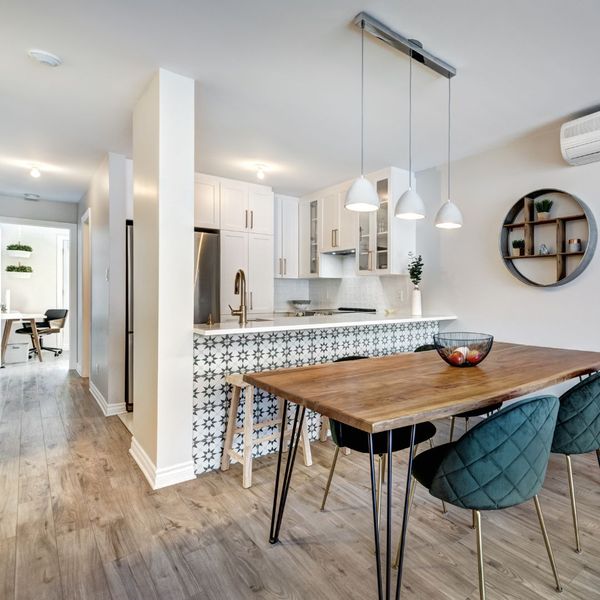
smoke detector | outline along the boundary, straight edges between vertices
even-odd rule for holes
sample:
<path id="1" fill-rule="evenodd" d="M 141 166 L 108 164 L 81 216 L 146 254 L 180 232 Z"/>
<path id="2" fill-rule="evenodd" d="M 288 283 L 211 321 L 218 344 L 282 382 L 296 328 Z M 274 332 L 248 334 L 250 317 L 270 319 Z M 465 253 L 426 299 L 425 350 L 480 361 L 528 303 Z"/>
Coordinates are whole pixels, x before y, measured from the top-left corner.
<path id="1" fill-rule="evenodd" d="M 46 51 L 38 49 L 33 49 L 28 52 L 29 56 L 41 64 L 46 66 L 55 67 L 60 66 L 63 62 L 61 58 L 56 55 Z"/>
<path id="2" fill-rule="evenodd" d="M 40 199 L 40 195 L 39 194 L 31 193 L 25 193 L 24 196 L 25 200 L 33 201 L 37 201 Z"/>

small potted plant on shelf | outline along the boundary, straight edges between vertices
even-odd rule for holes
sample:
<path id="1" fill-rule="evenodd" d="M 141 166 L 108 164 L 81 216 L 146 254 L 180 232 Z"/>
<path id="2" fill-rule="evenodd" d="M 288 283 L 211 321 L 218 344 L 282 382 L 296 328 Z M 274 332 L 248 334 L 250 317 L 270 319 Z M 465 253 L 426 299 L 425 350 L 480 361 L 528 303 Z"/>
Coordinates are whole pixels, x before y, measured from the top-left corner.
<path id="1" fill-rule="evenodd" d="M 421 255 L 416 256 L 410 251 L 409 256 L 410 260 L 408 266 L 409 277 L 414 286 L 412 294 L 412 316 L 422 316 L 422 311 L 421 292 L 419 288 L 419 285 L 421 281 L 424 263 Z"/>
<path id="2" fill-rule="evenodd" d="M 512 256 L 514 257 L 519 256 L 523 256 L 524 254 L 525 244 L 525 240 L 523 239 L 514 239 L 512 242 Z"/>
<path id="3" fill-rule="evenodd" d="M 10 275 L 14 278 L 29 279 L 33 271 L 31 267 L 27 265 L 21 265 L 20 263 L 17 265 L 8 265 L 6 268 L 6 272 L 11 274 Z"/>
<path id="4" fill-rule="evenodd" d="M 28 245 L 19 243 L 8 244 L 6 248 L 8 255 L 15 258 L 30 258 L 32 251 L 32 247 Z"/>
<path id="5" fill-rule="evenodd" d="M 543 199 L 535 202 L 535 207 L 537 212 L 537 216 L 538 220 L 545 220 L 549 219 L 551 209 L 553 205 L 553 201 L 548 199 Z"/>

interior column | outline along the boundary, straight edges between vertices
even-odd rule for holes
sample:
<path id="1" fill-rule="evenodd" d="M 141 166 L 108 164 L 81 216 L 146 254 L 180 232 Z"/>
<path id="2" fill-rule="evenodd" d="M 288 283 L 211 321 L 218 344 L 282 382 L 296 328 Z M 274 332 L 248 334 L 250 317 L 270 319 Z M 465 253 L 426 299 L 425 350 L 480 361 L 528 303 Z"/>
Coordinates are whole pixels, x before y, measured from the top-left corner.
<path id="1" fill-rule="evenodd" d="M 133 434 L 130 452 L 154 489 L 194 478 L 192 454 L 193 310 L 194 136 L 194 80 L 160 68 L 136 105 L 133 118 L 134 244 L 134 371 L 133 375 L 134 405 Z"/>

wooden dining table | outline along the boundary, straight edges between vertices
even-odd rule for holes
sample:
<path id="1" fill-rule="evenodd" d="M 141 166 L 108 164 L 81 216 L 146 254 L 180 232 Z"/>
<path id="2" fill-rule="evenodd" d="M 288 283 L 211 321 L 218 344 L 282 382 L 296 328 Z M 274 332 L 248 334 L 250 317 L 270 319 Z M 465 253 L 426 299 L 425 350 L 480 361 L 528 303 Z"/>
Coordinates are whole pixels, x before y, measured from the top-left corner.
<path id="1" fill-rule="evenodd" d="M 423 422 L 440 419 L 522 396 L 570 379 L 600 370 L 600 352 L 550 348 L 507 343 L 495 343 L 489 356 L 478 366 L 467 368 L 453 367 L 443 362 L 437 352 L 405 353 L 375 358 L 244 374 L 244 381 L 283 399 L 283 422 L 288 416 L 288 402 L 295 406 L 290 444 L 282 477 L 282 458 L 284 451 L 284 437 L 282 432 L 279 445 L 269 540 L 273 544 L 278 542 L 302 427 L 307 409 L 369 433 L 371 491 L 378 599 L 390 600 L 392 596 L 392 557 L 394 546 L 392 539 L 392 429 L 409 426 L 411 431 L 400 541 L 399 563 L 396 579 L 395 599 L 401 598 L 403 572 L 416 425 Z M 375 472 L 372 434 L 386 431 L 388 458 L 385 561 L 383 561 L 377 514 Z"/>
<path id="2" fill-rule="evenodd" d="M 0 366 L 4 366 L 5 355 L 12 329 L 13 322 L 24 322 L 30 325 L 32 332 L 31 338 L 39 361 L 42 362 L 43 360 L 39 335 L 35 321 L 45 319 L 45 315 L 41 313 L 27 313 L 12 312 L 8 313 L 0 313 L 0 320 L 5 322 L 2 336 L 1 347 Z"/>

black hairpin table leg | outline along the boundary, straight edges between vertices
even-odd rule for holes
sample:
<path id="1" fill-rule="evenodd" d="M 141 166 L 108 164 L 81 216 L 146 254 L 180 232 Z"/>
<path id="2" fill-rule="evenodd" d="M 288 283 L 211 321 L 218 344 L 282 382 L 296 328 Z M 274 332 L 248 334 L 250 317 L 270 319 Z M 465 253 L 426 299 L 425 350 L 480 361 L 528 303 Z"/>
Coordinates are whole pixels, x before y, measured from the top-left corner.
<path id="1" fill-rule="evenodd" d="M 383 587 L 381 567 L 381 554 L 379 528 L 378 502 L 377 501 L 376 484 L 375 465 L 373 445 L 373 435 L 369 434 L 368 440 L 370 464 L 372 505 L 374 534 L 376 561 L 376 568 L 378 595 L 379 600 L 383 600 Z"/>
<path id="2" fill-rule="evenodd" d="M 285 444 L 285 434 L 287 414 L 287 401 L 284 400 L 282 415 L 280 442 L 276 475 L 269 541 L 272 545 L 279 541 L 279 535 L 284 511 L 292 475 L 299 442 L 302 434 L 302 428 L 306 409 L 297 405 L 291 433 L 290 447 L 288 452 L 281 490 L 279 490 L 283 449 Z"/>
<path id="3" fill-rule="evenodd" d="M 391 589 L 392 575 L 391 571 L 393 546 L 392 545 L 392 501 L 393 497 L 392 480 L 392 429 L 387 432 L 387 503 L 386 526 L 386 600 L 391 600 Z"/>
<path id="4" fill-rule="evenodd" d="M 414 455 L 415 438 L 416 430 L 416 425 L 412 425 L 411 427 L 407 477 L 402 525 L 398 569 L 397 575 L 396 600 L 400 600 L 401 596 L 402 579 L 403 573 L 405 546 L 408 523 L 409 510 L 412 481 L 412 467 Z"/>

